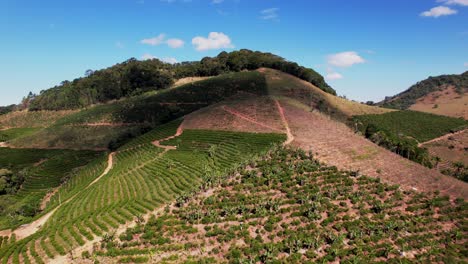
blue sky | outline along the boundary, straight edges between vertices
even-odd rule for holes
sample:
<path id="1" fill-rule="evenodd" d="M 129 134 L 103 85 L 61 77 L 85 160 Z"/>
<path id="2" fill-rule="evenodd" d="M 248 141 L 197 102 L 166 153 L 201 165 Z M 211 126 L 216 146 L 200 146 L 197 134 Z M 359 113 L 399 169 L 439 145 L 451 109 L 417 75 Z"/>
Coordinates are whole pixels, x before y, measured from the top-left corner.
<path id="1" fill-rule="evenodd" d="M 0 0 L 0 89 L 0 105 L 16 103 L 30 91 L 36 92 L 53 86 L 64 80 L 70 80 L 82 76 L 87 69 L 101 69 L 133 57 L 140 59 L 154 57 L 170 61 L 198 60 L 206 56 L 214 56 L 223 50 L 229 51 L 243 48 L 272 52 L 305 66 L 313 68 L 328 78 L 329 84 L 337 90 L 338 94 L 360 101 L 383 99 L 387 95 L 392 95 L 429 76 L 458 73 L 468 70 L 468 0 L 258 0 L 82 0 L 78 1 L 60 0 Z"/>

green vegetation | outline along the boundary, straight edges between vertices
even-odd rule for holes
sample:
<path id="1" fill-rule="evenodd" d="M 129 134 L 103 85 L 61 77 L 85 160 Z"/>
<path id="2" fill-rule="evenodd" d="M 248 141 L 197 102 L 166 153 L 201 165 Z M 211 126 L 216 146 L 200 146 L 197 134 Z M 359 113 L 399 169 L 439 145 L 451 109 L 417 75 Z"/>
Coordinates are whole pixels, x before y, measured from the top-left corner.
<path id="1" fill-rule="evenodd" d="M 383 102 L 378 103 L 385 107 L 397 109 L 407 109 L 416 102 L 416 100 L 428 94 L 442 89 L 448 86 L 453 85 L 458 93 L 462 94 L 465 93 L 468 86 L 468 71 L 464 73 L 459 75 L 444 75 L 436 77 L 431 77 L 412 86 L 407 90 L 399 94 L 392 97 L 386 98 Z"/>
<path id="2" fill-rule="evenodd" d="M 14 111 L 15 107 L 15 105 L 10 105 L 6 106 L 0 106 L 0 115 L 3 115 L 8 113 Z"/>
<path id="3" fill-rule="evenodd" d="M 114 157 L 114 165 L 110 172 L 91 185 L 102 172 L 106 164 L 105 159 L 99 159 L 88 165 L 65 183 L 51 200 L 48 208 L 60 206 L 40 231 L 24 239 L 0 248 L 0 259 L 5 262 L 9 259 L 13 261 L 27 252 L 41 259 L 35 252 L 43 252 L 48 258 L 67 254 L 71 249 L 92 239 L 94 235 L 102 236 L 106 240 L 111 239 L 113 229 L 174 199 L 181 201 L 186 200 L 207 179 L 214 179 L 240 166 L 254 156 L 264 153 L 273 144 L 277 144 L 285 140 L 285 135 L 275 134 L 236 133 L 230 132 L 186 130 L 180 137 L 161 143 L 179 146 L 176 150 L 165 151 L 155 146 L 151 142 L 165 138 L 175 133 L 180 122 L 179 120 L 161 126 L 139 138 L 133 140 L 119 150 Z"/>
<path id="4" fill-rule="evenodd" d="M 419 143 L 427 141 L 461 129 L 468 124 L 465 120 L 413 111 L 397 111 L 376 115 L 363 115 L 354 117 L 354 122 L 357 129 L 373 142 L 390 150 L 404 157 L 428 167 L 432 167 L 434 163 L 427 150 L 419 147 Z"/>
<path id="5" fill-rule="evenodd" d="M 334 90 L 325 82 L 322 76 L 313 70 L 306 68 L 275 55 L 269 53 L 255 52 L 248 50 L 242 50 L 229 53 L 223 52 L 213 58 L 205 57 L 199 62 L 186 62 L 175 64 L 164 63 L 156 59 L 140 61 L 133 58 L 109 68 L 97 71 L 88 70 L 85 77 L 76 79 L 72 81 L 64 81 L 59 86 L 43 91 L 39 95 L 30 97 L 29 110 L 53 110 L 76 109 L 102 102 L 140 94 L 145 92 L 169 88 L 176 79 L 195 76 L 214 76 L 231 72 L 239 72 L 245 70 L 254 70 L 265 66 L 283 71 L 313 84 L 329 93 L 336 94 Z"/>
<path id="6" fill-rule="evenodd" d="M 0 131 L 0 142 L 3 142 L 18 138 L 19 138 L 31 135 L 39 131 L 41 129 L 39 128 L 11 128 L 13 129 L 1 130 Z"/>
<path id="7" fill-rule="evenodd" d="M 379 179 L 362 176 L 357 176 L 355 172 L 339 171 L 334 167 L 327 167 L 300 150 L 277 149 L 262 159 L 257 159 L 235 173 L 230 174 L 230 178 L 214 185 L 214 191 L 204 192 L 190 199 L 184 200 L 152 217 L 146 223 L 141 222 L 120 235 L 111 235 L 102 240 L 94 254 L 104 257 L 111 257 L 113 261 L 125 262 L 140 259 L 145 262 L 184 263 L 325 263 L 331 262 L 350 263 L 436 263 L 462 263 L 466 258 L 466 238 L 465 218 L 468 204 L 460 199 L 452 203 L 445 197 L 440 197 L 436 194 L 425 194 L 403 191 L 397 186 L 381 183 Z"/>
<path id="8" fill-rule="evenodd" d="M 13 146 L 26 147 L 46 147 L 82 149 L 102 149 L 107 148 L 116 149 L 135 137 L 144 133 L 158 125 L 175 119 L 206 106 L 216 103 L 242 92 L 259 95 L 267 94 L 267 90 L 264 76 L 257 72 L 241 72 L 227 74 L 201 81 L 184 85 L 176 88 L 146 94 L 129 98 L 106 104 L 99 105 L 70 114 L 59 120 L 53 125 L 30 137 L 24 137 L 10 142 Z M 93 126 L 92 123 L 107 123 L 118 124 L 115 126 Z"/>
<path id="9" fill-rule="evenodd" d="M 420 142 L 424 142 L 461 129 L 468 124 L 468 122 L 462 119 L 453 118 L 415 111 L 397 111 L 376 115 L 366 115 L 356 116 L 355 120 L 362 123 L 360 129 L 362 131 L 372 124 L 376 129 L 390 134 L 410 137 Z"/>
<path id="10" fill-rule="evenodd" d="M 69 179 L 76 169 L 88 163 L 99 155 L 99 152 L 89 151 L 53 150 L 19 149 L 0 148 L 0 229 L 14 227 L 28 222 L 41 211 L 39 206 L 46 193 Z"/>

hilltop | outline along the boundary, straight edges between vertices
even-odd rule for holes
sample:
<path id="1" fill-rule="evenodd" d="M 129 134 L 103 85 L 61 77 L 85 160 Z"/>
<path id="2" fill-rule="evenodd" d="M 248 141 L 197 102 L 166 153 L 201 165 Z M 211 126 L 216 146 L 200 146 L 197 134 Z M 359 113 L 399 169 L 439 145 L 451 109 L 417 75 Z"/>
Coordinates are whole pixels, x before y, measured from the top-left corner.
<path id="1" fill-rule="evenodd" d="M 76 90 L 71 86 L 58 87 L 30 99 L 29 109 L 0 115 L 0 140 L 3 144 L 0 168 L 7 168 L 8 197 L 16 204 L 1 207 L 5 215 L 0 221 L 0 261 L 7 263 L 62 263 L 66 262 L 89 263 L 93 261 L 135 263 L 153 261 L 179 262 L 244 259 L 266 262 L 272 258 L 279 258 L 289 262 L 346 260 L 366 262 L 379 260 L 429 258 L 425 252 L 436 252 L 432 261 L 462 259 L 460 219 L 465 213 L 468 184 L 430 168 L 432 164 L 419 152 L 418 143 L 403 141 L 410 137 L 423 141 L 433 140 L 466 124 L 464 120 L 409 111 L 400 111 L 363 104 L 338 97 L 321 82 L 321 76 L 310 79 L 291 71 L 256 66 L 251 69 L 179 78 L 166 87 L 161 87 L 77 107 L 57 102 L 60 110 L 33 108 L 34 102 L 42 104 L 60 94 Z M 413 243 L 422 237 L 430 239 L 419 248 Z M 442 250 L 441 243 L 450 239 L 449 250 Z M 303 240 L 301 233 L 310 234 L 315 240 Z M 417 125 L 403 127 L 393 119 Z M 32 207 L 23 207 L 26 197 Z M 414 222 L 406 223 L 414 215 L 418 216 Z M 425 131 L 413 130 L 423 124 Z M 240 222 L 247 230 L 236 229 Z M 409 243 L 397 238 L 407 236 Z M 219 243 L 225 246 L 216 252 Z M 286 65 L 297 65 L 283 60 Z M 434 234 L 431 229 L 441 230 Z"/>
<path id="2" fill-rule="evenodd" d="M 430 77 L 412 86 L 407 90 L 394 96 L 386 98 L 386 99 L 378 104 L 382 106 L 397 109 L 408 109 L 455 117 L 461 117 L 468 120 L 468 97 L 467 93 L 468 89 L 468 71 L 459 75 L 443 75 L 435 77 Z"/>

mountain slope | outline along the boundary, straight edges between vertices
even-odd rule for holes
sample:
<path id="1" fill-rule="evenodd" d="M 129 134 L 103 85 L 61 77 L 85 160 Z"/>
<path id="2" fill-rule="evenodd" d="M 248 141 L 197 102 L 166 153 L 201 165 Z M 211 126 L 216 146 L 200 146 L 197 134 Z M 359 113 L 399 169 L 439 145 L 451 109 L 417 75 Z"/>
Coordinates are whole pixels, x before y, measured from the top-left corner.
<path id="1" fill-rule="evenodd" d="M 468 71 L 459 75 L 444 75 L 436 77 L 431 77 L 414 85 L 407 90 L 397 95 L 390 97 L 379 103 L 379 105 L 386 107 L 398 109 L 409 109 L 456 117 L 468 118 L 468 97 L 467 93 L 468 89 Z"/>

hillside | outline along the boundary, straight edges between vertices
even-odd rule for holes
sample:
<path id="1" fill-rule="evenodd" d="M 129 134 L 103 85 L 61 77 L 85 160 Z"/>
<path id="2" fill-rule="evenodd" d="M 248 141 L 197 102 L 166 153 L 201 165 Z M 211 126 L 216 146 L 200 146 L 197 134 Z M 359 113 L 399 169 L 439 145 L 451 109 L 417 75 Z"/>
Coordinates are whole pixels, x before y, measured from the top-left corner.
<path id="1" fill-rule="evenodd" d="M 370 261 L 404 258 L 428 258 L 426 251 L 436 252 L 435 260 L 460 260 L 462 256 L 460 236 L 465 235 L 459 227 L 468 192 L 467 184 L 404 158 L 369 141 L 349 126 L 354 117 L 374 115 L 378 116 L 406 114 L 399 111 L 361 104 L 331 95 L 311 83 L 277 70 L 261 68 L 255 71 L 228 73 L 208 78 L 184 79 L 170 89 L 153 91 L 76 110 L 56 119 L 45 119 L 42 126 L 5 127 L 6 145 L 15 148 L 1 148 L 5 153 L 22 152 L 34 153 L 34 163 L 23 167 L 46 166 L 48 158 L 41 158 L 48 151 L 69 151 L 48 149 L 55 148 L 109 150 L 105 156 L 91 151 L 76 153 L 96 153 L 96 157 L 77 167 L 71 164 L 62 168 L 67 176 L 61 183 L 61 174 L 38 173 L 36 179 L 50 175 L 51 182 L 41 186 L 42 200 L 38 194 L 40 206 L 35 215 L 22 221 L 23 225 L 9 224 L 0 233 L 0 257 L 1 263 L 41 263 L 92 262 L 98 259 L 106 263 L 125 262 L 171 261 L 177 263 L 192 255 L 188 260 L 196 262 L 205 257 L 223 261 L 242 258 L 266 262 L 271 258 L 280 258 L 288 262 L 345 260 Z M 231 225 L 239 226 L 239 222 L 252 227 L 248 237 L 238 232 Z M 438 116 L 428 115 L 427 130 L 440 126 Z M 303 244 L 301 233 L 317 238 L 316 246 Z M 450 238 L 450 250 L 441 252 L 441 242 Z M 432 242 L 418 247 L 414 243 L 420 237 Z M 242 204 L 249 208 L 252 203 L 257 205 L 254 211 L 239 210 Z M 346 238 L 350 227 L 360 236 Z M 41 151 L 18 149 L 26 146 L 45 149 Z M 162 234 L 159 226 L 176 228 Z M 15 159 L 15 155 L 4 155 L 5 162 Z M 411 215 L 418 215 L 417 221 L 407 222 Z M 29 111 L 23 114 L 25 118 L 38 112 Z M 187 237 L 195 242 L 181 244 Z M 215 201 L 199 202 L 212 196 Z M 184 213 L 188 203 L 191 207 L 189 214 Z M 281 144 L 297 150 L 282 149 Z M 223 246 L 218 251 L 214 250 L 220 242 Z M 432 134 L 426 137 L 432 139 L 440 134 Z M 178 227 L 179 219 L 187 224 Z M 407 243 L 397 237 L 409 238 Z M 441 230 L 434 234 L 427 230 Z M 270 257 L 262 255 L 270 250 Z M 207 242 L 202 237 L 209 233 Z M 252 194 L 260 200 L 249 198 Z"/>
<path id="2" fill-rule="evenodd" d="M 397 95 L 390 97 L 379 103 L 382 106 L 397 109 L 408 109 L 455 117 L 461 117 L 468 120 L 468 97 L 467 93 L 468 89 L 468 72 L 464 73 L 459 75 L 444 75 L 436 77 L 431 77 L 414 85 L 407 90 Z"/>
<path id="3" fill-rule="evenodd" d="M 313 84 L 332 95 L 337 93 L 325 82 L 323 77 L 312 69 L 306 68 L 270 53 L 255 52 L 246 49 L 229 53 L 223 52 L 214 58 L 206 57 L 199 62 L 185 62 L 173 64 L 165 63 L 155 59 L 140 61 L 133 58 L 105 69 L 94 71 L 90 70 L 86 71 L 85 76 L 71 81 L 64 81 L 59 85 L 47 90 L 41 91 L 39 95 L 28 95 L 29 110 L 56 110 L 77 109 L 98 103 L 108 102 L 108 101 L 141 94 L 150 91 L 164 90 L 172 86 L 175 80 L 187 77 L 195 77 L 216 76 L 222 74 L 247 70 L 254 70 L 264 66 L 284 71 Z"/>
<path id="4" fill-rule="evenodd" d="M 74 263 L 89 263 L 96 259 L 104 263 L 117 261 L 121 263 L 323 263 L 372 263 L 376 262 L 405 263 L 419 262 L 430 263 L 463 263 L 464 255 L 466 230 L 463 230 L 463 216 L 467 213 L 466 202 L 459 200 L 452 204 L 447 198 L 432 194 L 424 195 L 400 190 L 398 186 L 385 184 L 374 178 L 358 177 L 347 171 L 340 171 L 333 167 L 325 166 L 304 151 L 287 149 L 278 149 L 252 163 L 250 167 L 241 169 L 228 179 L 208 190 L 203 190 L 186 201 L 171 204 L 163 211 L 156 212 L 133 227 L 114 234 L 95 246 L 94 252 L 88 248 L 82 248 L 77 259 L 63 258 Z"/>

